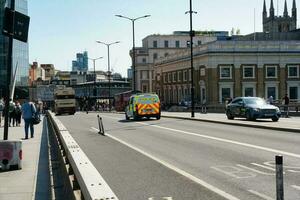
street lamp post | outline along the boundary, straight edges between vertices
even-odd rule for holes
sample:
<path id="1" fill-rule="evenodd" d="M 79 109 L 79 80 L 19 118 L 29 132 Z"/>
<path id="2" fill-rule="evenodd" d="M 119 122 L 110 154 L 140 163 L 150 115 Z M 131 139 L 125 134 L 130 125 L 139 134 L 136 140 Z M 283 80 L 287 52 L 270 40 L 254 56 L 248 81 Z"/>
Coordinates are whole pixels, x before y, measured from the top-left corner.
<path id="1" fill-rule="evenodd" d="M 133 78 L 132 82 L 133 86 L 133 91 L 137 90 L 136 89 L 136 76 L 135 63 L 136 65 L 135 56 L 135 24 L 134 22 L 139 19 L 144 18 L 150 17 L 152 15 L 146 15 L 139 17 L 135 18 L 131 18 L 121 15 L 114 15 L 117 17 L 124 18 L 130 20 L 132 23 L 133 42 L 133 55 L 132 62 Z"/>
<path id="2" fill-rule="evenodd" d="M 97 96 L 96 89 L 96 76 L 97 78 L 96 74 L 95 65 L 96 60 L 102 59 L 104 57 L 99 57 L 94 59 L 92 58 L 87 58 L 93 61 L 94 75 L 94 88 L 93 92 L 94 96 Z"/>
<path id="3" fill-rule="evenodd" d="M 195 109 L 194 94 L 195 90 L 194 85 L 194 75 L 193 58 L 193 37 L 195 36 L 195 32 L 193 31 L 192 22 L 192 14 L 195 13 L 195 14 L 198 12 L 193 11 L 192 8 L 192 0 L 190 0 L 190 10 L 186 12 L 186 14 L 189 13 L 190 15 L 190 50 L 191 58 L 190 56 L 191 62 L 191 117 L 195 117 Z"/>
<path id="4" fill-rule="evenodd" d="M 99 41 L 95 41 L 98 43 L 103 44 L 107 46 L 108 56 L 108 75 L 109 85 L 108 83 L 109 87 L 109 111 L 111 111 L 111 98 L 110 100 L 111 96 L 111 81 L 110 66 L 110 46 L 114 44 L 120 43 L 120 41 L 118 41 L 111 43 L 107 43 Z"/>

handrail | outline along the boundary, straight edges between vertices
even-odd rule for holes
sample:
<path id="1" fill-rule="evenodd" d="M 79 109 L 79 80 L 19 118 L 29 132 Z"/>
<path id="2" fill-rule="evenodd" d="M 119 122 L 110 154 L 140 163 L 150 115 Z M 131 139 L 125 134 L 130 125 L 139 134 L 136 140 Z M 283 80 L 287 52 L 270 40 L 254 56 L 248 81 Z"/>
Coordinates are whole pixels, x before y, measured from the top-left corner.
<path id="1" fill-rule="evenodd" d="M 64 152 L 67 160 L 70 166 L 72 172 L 74 173 L 73 190 L 80 190 L 83 197 L 79 198 L 86 200 L 118 200 L 117 197 L 103 178 L 89 159 L 74 139 L 66 128 L 60 121 L 52 112 L 48 111 L 47 114 L 48 117 L 51 121 L 54 127 L 54 129 L 63 147 Z"/>

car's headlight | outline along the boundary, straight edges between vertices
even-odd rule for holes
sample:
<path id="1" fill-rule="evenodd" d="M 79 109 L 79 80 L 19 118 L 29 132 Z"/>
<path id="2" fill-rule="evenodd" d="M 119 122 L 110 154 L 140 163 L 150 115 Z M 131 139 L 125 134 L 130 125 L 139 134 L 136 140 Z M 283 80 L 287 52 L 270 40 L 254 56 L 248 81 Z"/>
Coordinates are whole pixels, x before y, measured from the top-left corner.
<path id="1" fill-rule="evenodd" d="M 280 112 L 280 109 L 278 108 L 276 108 L 276 112 Z"/>
<path id="2" fill-rule="evenodd" d="M 261 109 L 257 108 L 252 109 L 256 112 L 260 112 L 260 110 Z"/>

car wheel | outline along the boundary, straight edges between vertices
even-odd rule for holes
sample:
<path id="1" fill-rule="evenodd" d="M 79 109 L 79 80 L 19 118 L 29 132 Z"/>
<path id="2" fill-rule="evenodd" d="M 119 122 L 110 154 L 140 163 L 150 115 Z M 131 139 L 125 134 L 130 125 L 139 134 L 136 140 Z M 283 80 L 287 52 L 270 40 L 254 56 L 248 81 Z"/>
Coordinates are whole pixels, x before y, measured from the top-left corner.
<path id="1" fill-rule="evenodd" d="M 155 119 L 159 120 L 161 116 L 159 115 L 155 117 L 157 118 Z"/>
<path id="2" fill-rule="evenodd" d="M 226 117 L 230 120 L 233 120 L 234 118 L 234 117 L 228 110 L 226 114 L 228 116 Z"/>
<path id="3" fill-rule="evenodd" d="M 253 120 L 252 119 L 251 115 L 249 111 L 247 111 L 246 114 L 246 120 L 251 121 L 249 120 Z"/>
<path id="4" fill-rule="evenodd" d="M 129 120 L 129 118 L 127 114 L 125 114 L 125 119 L 128 120 Z"/>
<path id="5" fill-rule="evenodd" d="M 273 118 L 272 116 L 272 121 L 275 122 L 277 122 L 279 119 L 279 117 L 275 116 Z"/>

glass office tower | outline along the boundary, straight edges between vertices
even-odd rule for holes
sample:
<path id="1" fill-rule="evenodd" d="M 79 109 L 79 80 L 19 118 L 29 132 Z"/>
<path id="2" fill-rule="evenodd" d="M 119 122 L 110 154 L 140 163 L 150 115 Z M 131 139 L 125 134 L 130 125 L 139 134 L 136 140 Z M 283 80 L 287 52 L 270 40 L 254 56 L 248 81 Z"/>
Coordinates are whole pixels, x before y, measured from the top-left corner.
<path id="1" fill-rule="evenodd" d="M 13 46 L 13 61 L 12 78 L 14 74 L 16 68 L 18 65 L 18 69 L 16 73 L 16 87 L 24 86 L 28 86 L 29 66 L 29 56 L 28 43 L 21 42 L 14 39 Z M 8 37 L 2 35 L 3 23 L 4 10 L 6 6 L 9 6 L 10 1 L 0 0 L 0 57 L 0 97 L 4 96 L 7 83 L 7 67 L 8 41 Z M 27 0 L 15 0 L 15 10 L 24 14 L 28 16 L 28 4 Z M 16 92 L 17 94 L 17 89 Z"/>

